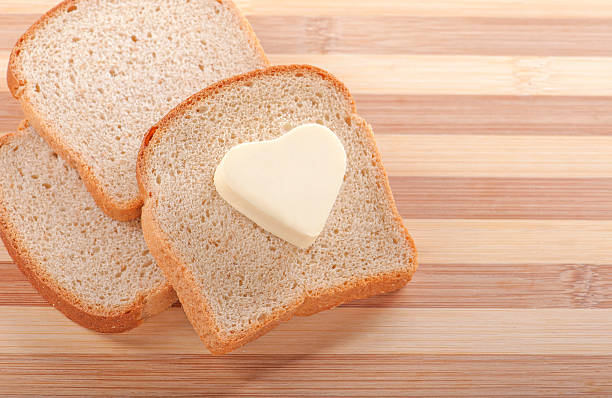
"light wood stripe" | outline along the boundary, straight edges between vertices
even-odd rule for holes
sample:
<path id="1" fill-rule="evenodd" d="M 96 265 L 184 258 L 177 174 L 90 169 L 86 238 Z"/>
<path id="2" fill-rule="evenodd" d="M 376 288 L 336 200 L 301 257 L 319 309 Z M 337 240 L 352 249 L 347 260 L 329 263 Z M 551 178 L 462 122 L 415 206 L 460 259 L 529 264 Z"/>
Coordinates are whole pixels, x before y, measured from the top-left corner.
<path id="1" fill-rule="evenodd" d="M 609 337 L 609 331 L 612 327 L 612 310 L 546 309 L 533 310 L 525 309 L 488 310 L 482 309 L 370 309 L 339 308 L 309 317 L 293 319 L 261 338 L 238 350 L 234 354 L 311 354 L 323 351 L 327 354 L 363 354 L 365 346 L 369 355 L 384 354 L 573 354 L 612 355 L 612 342 Z M 6 307 L 0 307 L 0 354 L 102 354 L 110 352 L 126 355 L 153 354 L 200 354 L 206 352 L 180 308 L 172 308 L 152 318 L 136 329 L 126 333 L 115 335 L 103 335 L 83 328 L 71 322 L 55 309 L 43 307 Z M 454 338 L 449 338 L 449 330 Z M 410 336 L 408 344 L 405 336 Z"/>
<path id="2" fill-rule="evenodd" d="M 391 176 L 470 177 L 570 178 L 610 178 L 612 174 L 612 166 L 608 154 L 612 149 L 612 137 L 594 137 L 513 136 L 444 135 L 383 135 L 375 135 L 387 171 Z"/>
<path id="3" fill-rule="evenodd" d="M 56 0 L 29 0 L 26 2 L 19 0 L 0 0 L 0 13 L 5 14 L 13 13 L 17 14 L 21 14 L 34 13 L 41 14 L 45 12 L 60 2 Z"/>
<path id="4" fill-rule="evenodd" d="M 612 221 L 548 220 L 438 220 L 404 219 L 405 224 L 415 240 L 419 253 L 419 259 L 421 263 L 470 264 L 570 264 L 575 263 L 612 264 L 612 253 L 608 237 L 612 235 Z"/>
<path id="5" fill-rule="evenodd" d="M 555 136 L 490 136 L 468 135 L 376 135 L 376 140 L 386 169 L 390 176 L 467 177 L 550 178 L 608 178 L 612 176 L 612 165 L 609 154 L 612 149 L 612 137 L 595 136 L 589 137 Z"/>
<path id="6" fill-rule="evenodd" d="M 0 263 L 10 263 L 12 262 L 12 258 L 11 258 L 6 250 L 5 246 L 2 243 L 0 246 Z"/>
<path id="7" fill-rule="evenodd" d="M 308 63 L 328 70 L 342 80 L 353 93 L 396 94 L 409 94 L 516 95 L 568 95 L 601 96 L 612 95 L 612 76 L 609 72 L 612 68 L 612 57 L 519 57 L 497 56 L 401 55 L 369 55 L 269 54 L 271 61 L 276 64 Z M 9 55 L 9 51 L 0 51 L 0 69 L 6 69 Z M 0 79 L 0 91 L 7 91 L 6 81 Z"/>
<path id="8" fill-rule="evenodd" d="M 605 0 L 534 0 L 527 2 L 519 2 L 511 0 L 498 0 L 493 2 L 484 0 L 439 0 L 423 2 L 414 2 L 402 0 L 387 0 L 383 2 L 372 0 L 360 0 L 358 6 L 352 0 L 311 0 L 307 2 L 300 0 L 287 0 L 280 2 L 273 0 L 234 0 L 246 15 L 296 15 L 327 16 L 340 15 L 363 16 L 377 15 L 382 16 L 412 15 L 425 16 L 451 16 L 522 17 L 526 18 L 543 17 L 551 18 L 602 17 L 612 17 L 612 10 L 609 3 Z M 59 2 L 56 0 L 30 0 L 26 2 L 19 0 L 1 0 L 0 5 L 0 13 L 43 13 Z"/>
<path id="9" fill-rule="evenodd" d="M 612 221 L 566 220 L 498 220 L 432 219 L 405 219 L 404 222 L 414 239 L 419 250 L 420 263 L 459 264 L 570 264 L 576 263 L 599 264 L 612 264 L 612 251 L 609 244 L 609 238 L 612 234 Z M 11 261 L 4 248 L 0 252 L 0 259 L 5 262 Z"/>
<path id="10" fill-rule="evenodd" d="M 390 176 L 417 177 L 444 177 L 547 178 L 610 178 L 612 174 L 612 165 L 608 154 L 612 152 L 612 137 L 600 136 L 583 137 L 563 136 L 491 136 L 469 135 L 397 135 L 377 134 L 376 139 L 386 169 Z"/>
<path id="11" fill-rule="evenodd" d="M 612 178 L 590 179 L 503 178 L 451 177 L 390 177 L 390 183 L 400 215 L 405 218 L 422 219 L 492 219 L 575 220 L 612 220 L 610 201 L 612 194 Z M 0 261 L 7 260 L 0 256 Z"/>
<path id="12" fill-rule="evenodd" d="M 237 0 L 236 2 L 247 15 L 382 15 L 386 16 L 401 15 L 442 16 L 481 16 L 556 17 L 562 18 L 571 17 L 607 17 L 612 16 L 612 10 L 609 3 L 604 0 L 587 0 L 583 2 L 575 0 L 537 0 L 526 2 L 518 2 L 510 0 L 498 0 L 494 2 L 483 0 L 437 0 L 429 2 L 414 2 L 402 0 L 388 0 L 384 2 L 373 0 L 360 0 L 358 8 L 352 0 L 336 0 L 332 2 L 324 0 L 312 0 L 307 3 L 301 0 L 293 0 L 283 1 L 281 8 L 276 0 Z"/>
<path id="13" fill-rule="evenodd" d="M 607 376 L 612 373 L 612 357 L 603 355 L 586 357 L 573 355 L 338 355 L 311 354 L 307 355 L 234 355 L 219 357 L 204 355 L 142 355 L 127 357 L 116 355 L 7 355 L 0 357 L 0 366 L 5 370 L 0 376 L 0 383 L 6 394 L 55 395 L 121 396 L 231 396 L 322 396 L 399 397 L 416 396 L 459 397 L 496 396 L 503 392 L 505 396 L 576 396 L 589 393 L 601 396 L 612 394 L 612 383 Z M 441 385 L 440 389 L 433 390 L 432 385 Z M 267 394 L 262 393 L 262 388 L 268 388 Z M 170 368 L 173 376 L 167 377 Z"/>
<path id="14" fill-rule="evenodd" d="M 612 265 L 565 264 L 441 264 L 422 263 L 412 281 L 404 288 L 392 293 L 355 301 L 343 305 L 343 307 L 362 308 L 612 308 L 612 297 L 607 293 L 612 287 Z M 0 264 L 0 306 L 35 306 L 44 307 L 49 305 L 27 281 L 14 264 Z"/>
<path id="15" fill-rule="evenodd" d="M 419 55 L 374 55 L 269 54 L 271 61 L 276 64 L 308 63 L 318 66 L 331 72 L 344 82 L 353 93 L 402 94 L 525 95 L 576 95 L 595 96 L 612 95 L 612 76 L 609 72 L 612 67 L 612 58 L 596 57 L 538 57 Z"/>
<path id="16" fill-rule="evenodd" d="M 390 183 L 399 212 L 404 218 L 422 218 L 426 219 L 439 218 L 453 219 L 458 218 L 470 219 L 474 218 L 487 219 L 586 219 L 599 220 L 612 219 L 612 178 L 593 179 L 589 178 L 572 179 L 560 178 L 497 178 L 457 177 L 390 177 Z"/>

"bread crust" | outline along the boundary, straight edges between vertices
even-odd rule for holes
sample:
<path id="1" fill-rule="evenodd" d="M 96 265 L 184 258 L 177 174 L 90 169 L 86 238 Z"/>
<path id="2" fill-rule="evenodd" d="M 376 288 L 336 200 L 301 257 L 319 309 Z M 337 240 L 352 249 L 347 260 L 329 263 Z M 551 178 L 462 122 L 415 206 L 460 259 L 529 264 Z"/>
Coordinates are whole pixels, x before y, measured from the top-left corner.
<path id="1" fill-rule="evenodd" d="M 29 281 L 48 302 L 63 313 L 70 319 L 84 327 L 100 332 L 109 333 L 116 333 L 125 331 L 136 327 L 145 319 L 162 311 L 172 305 L 177 299 L 176 294 L 168 283 L 147 295 L 140 295 L 137 299 L 123 307 L 109 311 L 102 308 L 89 308 L 71 292 L 58 284 L 24 248 L 21 237 L 9 220 L 8 213 L 0 199 L 0 236 L 9 254 L 19 268 Z M 0 137 L 0 147 L 6 144 L 19 133 L 11 133 Z M 20 131 L 27 126 L 27 122 L 21 122 Z"/>
<path id="2" fill-rule="evenodd" d="M 326 71 L 315 66 L 304 64 L 295 64 L 293 65 L 277 65 L 262 69 L 252 71 L 225 79 L 215 83 L 189 97 L 166 114 L 160 121 L 150 128 L 144 138 L 138 154 L 137 163 L 137 179 L 142 197 L 144 192 L 142 184 L 144 183 L 139 176 L 139 171 L 144 151 L 148 145 L 154 134 L 158 129 L 167 126 L 172 119 L 181 115 L 193 104 L 206 98 L 216 93 L 223 88 L 232 84 L 250 79 L 254 77 L 273 75 L 280 72 L 303 70 L 309 71 L 317 74 L 329 82 L 342 93 L 350 104 L 352 112 L 356 114 L 356 106 L 354 100 L 345 85 L 332 75 Z"/>
<path id="3" fill-rule="evenodd" d="M 43 115 L 37 111 L 24 93 L 24 88 L 27 82 L 24 76 L 20 76 L 18 72 L 19 56 L 23 48 L 24 43 L 34 37 L 38 29 L 43 26 L 52 18 L 66 11 L 71 7 L 88 0 L 65 0 L 54 7 L 41 16 L 18 40 L 10 54 L 7 71 L 7 82 L 10 93 L 20 102 L 27 119 L 32 122 L 37 131 L 62 158 L 78 171 L 82 180 L 98 206 L 110 217 L 119 221 L 127 221 L 139 218 L 143 202 L 139 195 L 132 199 L 118 202 L 107 194 L 87 163 L 80 155 L 62 142 L 61 135 L 54 129 Z M 251 26 L 235 4 L 229 0 L 215 0 L 220 4 L 224 5 L 237 15 L 241 26 L 247 33 L 250 44 L 254 47 L 265 64 L 269 66 L 269 61 Z"/>
<path id="4" fill-rule="evenodd" d="M 347 88 L 333 76 L 324 70 L 308 65 L 289 65 L 285 66 L 274 66 L 230 78 L 219 82 L 195 94 L 167 114 L 163 119 L 150 129 L 143 141 L 137 160 L 137 179 L 144 202 L 142 217 L 142 226 L 146 242 L 166 277 L 175 288 L 189 319 L 202 340 L 213 354 L 222 354 L 233 350 L 257 338 L 294 315 L 307 316 L 352 300 L 397 290 L 409 282 L 417 267 L 417 252 L 414 242 L 403 224 L 394 200 L 380 154 L 375 143 L 371 126 L 356 114 L 355 104 Z M 387 198 L 392 204 L 394 220 L 402 226 L 406 242 L 414 253 L 411 263 L 406 265 L 401 271 L 377 275 L 332 288 L 315 291 L 287 309 L 274 314 L 268 319 L 255 324 L 249 329 L 240 334 L 228 337 L 220 334 L 205 297 L 201 297 L 194 277 L 172 247 L 169 240 L 160 227 L 153 211 L 153 197 L 148 188 L 149 182 L 146 177 L 148 149 L 157 131 L 167 126 L 174 118 L 179 117 L 193 104 L 202 100 L 231 84 L 259 76 L 273 75 L 277 72 L 306 70 L 317 74 L 332 84 L 345 95 L 353 110 L 351 123 L 357 123 L 367 131 L 369 147 L 381 172 L 379 180 Z"/>

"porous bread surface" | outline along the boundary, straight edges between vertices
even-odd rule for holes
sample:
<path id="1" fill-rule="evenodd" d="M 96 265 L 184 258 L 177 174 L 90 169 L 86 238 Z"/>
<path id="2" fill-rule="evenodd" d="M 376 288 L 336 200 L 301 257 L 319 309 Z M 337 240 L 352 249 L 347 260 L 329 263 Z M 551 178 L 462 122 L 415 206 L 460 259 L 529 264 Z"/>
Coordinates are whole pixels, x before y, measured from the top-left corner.
<path id="1" fill-rule="evenodd" d="M 397 212 L 369 125 L 355 113 L 353 102 L 345 88 L 331 76 L 320 70 L 305 66 L 281 66 L 251 73 L 222 82 L 199 93 L 175 109 L 153 128 L 143 143 L 138 163 L 138 176 L 145 201 L 143 224 L 146 239 L 163 270 L 175 288 L 186 312 L 199 334 L 213 352 L 225 352 L 244 343 L 293 313 L 310 314 L 351 299 L 396 289 L 407 282 L 416 268 L 416 252 Z M 234 209 L 218 195 L 213 184 L 213 173 L 227 150 L 240 143 L 273 139 L 303 123 L 318 123 L 329 127 L 341 140 L 347 155 L 347 169 L 340 192 L 323 231 L 310 248 L 302 250 L 265 231 Z"/>
<path id="2" fill-rule="evenodd" d="M 128 311 L 145 311 L 139 317 L 154 315 L 143 308 L 148 300 L 159 300 L 150 311 L 157 313 L 174 302 L 175 296 L 155 262 L 144 241 L 139 220 L 124 222 L 112 220 L 98 208 L 84 186 L 77 172 L 55 153 L 33 129 L 28 127 L 15 134 L 4 136 L 0 143 L 0 224 L 7 245 L 26 275 L 33 277 L 35 286 L 53 290 L 51 296 L 74 307 L 67 311 L 76 321 L 98 330 L 111 331 L 115 328 L 127 329 L 137 324 L 112 324 Z M 96 325 L 88 324 L 88 317 L 98 317 Z"/>
<path id="3" fill-rule="evenodd" d="M 134 173 L 138 148 L 147 130 L 167 112 L 188 96 L 218 80 L 266 66 L 267 60 L 249 25 L 231 2 L 211 0 L 102 0 L 78 0 L 64 2 L 44 17 L 24 35 L 13 51 L 9 66 L 9 86 L 22 103 L 28 117 L 56 151 L 76 166 L 98 203 L 112 217 L 122 220 L 137 217 L 141 203 Z"/>

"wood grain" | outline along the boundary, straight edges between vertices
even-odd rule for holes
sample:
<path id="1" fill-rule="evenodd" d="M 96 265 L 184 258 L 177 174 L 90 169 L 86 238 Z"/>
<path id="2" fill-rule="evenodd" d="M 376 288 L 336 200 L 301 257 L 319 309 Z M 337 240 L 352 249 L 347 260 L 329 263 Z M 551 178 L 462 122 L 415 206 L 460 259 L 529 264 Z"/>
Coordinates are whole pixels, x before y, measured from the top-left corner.
<path id="1" fill-rule="evenodd" d="M 24 14 L 18 14 L 4 13 L 0 11 L 0 50 L 10 50 L 15 44 L 17 40 L 25 31 L 33 23 L 40 17 L 40 14 L 32 14 L 28 13 Z"/>
<path id="2" fill-rule="evenodd" d="M 302 0 L 292 0 L 284 1 L 282 7 L 274 0 L 238 0 L 237 3 L 247 15 L 348 15 L 352 16 L 369 15 L 387 16 L 404 15 L 437 16 L 514 16 L 527 18 L 544 16 L 560 18 L 573 17 L 607 17 L 611 15 L 610 4 L 605 0 L 587 0 L 579 2 L 575 0 L 537 0 L 526 2 L 518 2 L 511 0 L 500 0 L 493 2 L 485 0 L 441 0 L 426 2 L 409 2 L 402 0 L 390 0 L 383 2 L 372 0 L 360 0 L 358 6 L 352 0 L 339 0 L 331 2 L 324 0 L 313 0 L 306 2 Z"/>
<path id="3" fill-rule="evenodd" d="M 405 224 L 416 242 L 421 263 L 462 264 L 561 264 L 583 263 L 597 265 L 612 264 L 612 252 L 609 248 L 609 238 L 612 234 L 612 220 L 534 220 L 490 219 L 404 219 Z M 4 248 L 0 253 L 0 261 L 5 262 L 11 261 Z"/>
<path id="4" fill-rule="evenodd" d="M 391 177 L 390 182 L 399 212 L 403 217 L 430 219 L 434 218 L 485 219 L 566 219 L 597 220 L 612 219 L 612 211 L 610 207 L 610 200 L 612 196 L 612 178 L 509 178 L 465 177 Z"/>
<path id="5" fill-rule="evenodd" d="M 205 355 L 129 355 L 93 355 L 7 355 L 0 358 L 0 364 L 6 371 L 0 374 L 0 385 L 6 393 L 39 395 L 52 394 L 108 396 L 109 391 L 120 391 L 135 396 L 149 397 L 154 396 L 241 396 L 256 397 L 285 396 L 289 390 L 293 396 L 341 396 L 380 397 L 382 392 L 389 397 L 423 396 L 454 397 L 494 396 L 503 391 L 505 396 L 521 396 L 558 397 L 554 392 L 563 390 L 567 395 L 602 394 L 609 390 L 612 384 L 606 376 L 612 372 L 612 357 L 603 355 L 585 357 L 577 355 L 488 355 L 484 354 L 452 355 L 279 355 L 272 358 L 268 355 L 234 355 L 223 357 L 213 357 Z M 166 377 L 169 371 L 181 376 L 178 380 Z M 431 388 L 441 385 L 445 388 Z"/>
<path id="6" fill-rule="evenodd" d="M 527 263 L 536 264 L 564 263 L 612 264 L 612 253 L 607 237 L 612 235 L 612 221 L 566 220 L 473 220 L 451 219 L 426 220 L 418 219 L 405 219 L 404 222 L 417 243 L 420 261 L 428 263 L 463 264 L 467 263 L 476 264 L 496 263 L 507 264 Z"/>
<path id="7" fill-rule="evenodd" d="M 418 245 L 420 266 L 409 286 L 397 292 L 353 302 L 313 317 L 294 319 L 234 354 L 212 358 L 198 340 L 178 306 L 121 335 L 100 335 L 75 325 L 46 303 L 27 282 L 2 247 L 0 258 L 0 395 L 5 396 L 428 396 L 611 396 L 612 322 L 612 112 L 612 4 L 607 0 L 433 0 L 429 1 L 317 0 L 237 0 L 274 63 L 309 63 L 329 69 L 350 87 L 361 115 L 372 124 L 401 216 Z M 0 71 L 5 70 L 10 50 L 21 33 L 58 0 L 0 0 Z M 0 77 L 0 132 L 13 131 L 23 117 L 19 105 L 9 95 L 5 80 Z"/>
<path id="8" fill-rule="evenodd" d="M 360 0 L 358 4 L 353 0 L 337 0 L 333 1 L 321 0 L 287 0 L 280 2 L 273 0 L 236 0 L 235 2 L 247 16 L 256 15 L 278 15 L 282 16 L 301 15 L 319 16 L 340 15 L 358 16 L 363 15 L 391 16 L 404 15 L 435 16 L 474 16 L 503 17 L 522 17 L 526 18 L 535 17 L 564 18 L 612 17 L 612 10 L 607 0 L 534 0 L 527 2 L 518 2 L 511 0 L 500 0 L 493 2 L 485 0 L 440 0 L 424 2 L 408 2 L 404 0 L 388 0 L 384 2 L 373 0 Z M 0 5 L 0 13 L 43 13 L 56 4 L 57 0 L 1 0 Z"/>
<path id="9" fill-rule="evenodd" d="M 357 94 L 355 98 L 359 112 L 373 127 L 376 135 L 389 134 L 440 134 L 503 135 L 612 135 L 612 97 L 576 97 L 538 96 L 517 97 L 511 96 L 395 95 Z M 10 131 L 15 129 L 23 117 L 18 102 L 12 98 L 8 92 L 0 92 L 0 131 Z"/>
<path id="10" fill-rule="evenodd" d="M 390 16 L 383 19 L 378 16 L 305 16 L 301 15 L 279 16 L 255 15 L 249 19 L 262 44 L 267 52 L 273 54 L 311 53 L 322 54 L 415 54 L 502 55 L 569 56 L 609 56 L 612 51 L 612 32 L 609 28 L 609 21 L 604 18 L 576 19 L 531 19 L 527 25 L 522 18 L 444 17 Z M 20 35 L 38 18 L 39 14 L 0 14 L 0 50 L 10 50 Z"/>
<path id="11" fill-rule="evenodd" d="M 344 304 L 343 307 L 362 308 L 612 308 L 612 297 L 607 293 L 612 287 L 612 265 L 572 264 L 447 264 L 421 263 L 418 271 L 409 287 L 392 293 Z M 27 281 L 14 264 L 0 264 L 0 306 L 34 306 L 45 307 L 49 305 Z"/>
<path id="12" fill-rule="evenodd" d="M 577 137 L 569 136 L 534 136 L 426 135 L 410 134 L 412 135 L 376 135 L 376 141 L 380 150 L 387 172 L 392 176 L 468 177 L 573 178 L 607 178 L 612 176 L 612 164 L 609 159 L 612 148 L 612 137 L 602 136 Z"/>
<path id="13" fill-rule="evenodd" d="M 0 133 L 4 133 L 13 131 L 17 131 L 16 130 L 20 122 L 23 118 L 23 112 L 22 112 L 18 102 L 7 92 L 0 92 Z"/>
<path id="14" fill-rule="evenodd" d="M 0 69 L 6 71 L 7 69 L 10 53 L 10 51 L 7 51 L 4 50 L 0 51 Z M 0 79 L 0 93 L 8 93 L 8 88 L 6 79 Z"/>
<path id="15" fill-rule="evenodd" d="M 526 25 L 523 18 L 440 17 L 390 16 L 383 19 L 378 16 L 342 16 L 324 17 L 302 16 L 252 16 L 250 21 L 266 51 L 272 54 L 294 54 L 298 53 L 319 54 L 402 54 L 511 55 L 554 56 L 609 56 L 612 48 L 612 33 L 607 19 L 533 19 Z"/>
<path id="16" fill-rule="evenodd" d="M 322 54 L 269 54 L 271 61 L 276 64 L 307 63 L 317 65 L 329 71 L 345 82 L 348 88 L 355 93 L 404 94 L 522 95 L 566 95 L 601 96 L 612 95 L 612 77 L 609 72 L 612 65 L 612 58 L 604 57 L 535 57 L 513 56 L 447 55 L 386 55 Z"/>
<path id="17" fill-rule="evenodd" d="M 612 309 L 513 309 L 375 308 L 339 308 L 309 317 L 291 319 L 261 338 L 235 351 L 232 355 L 241 354 L 274 355 L 298 354 L 303 355 L 321 353 L 340 355 L 362 355 L 366 346 L 368 354 L 511 354 L 612 355 L 608 332 L 612 326 Z M 202 354 L 206 351 L 180 308 L 172 308 L 142 324 L 139 328 L 122 334 L 105 335 L 80 327 L 52 308 L 2 306 L 0 310 L 0 330 L 4 331 L 0 338 L 0 354 L 19 355 L 34 354 L 105 354 L 111 352 L 124 355 L 161 354 Z"/>
<path id="18" fill-rule="evenodd" d="M 394 95 L 356 94 L 355 99 L 359 112 L 374 128 L 375 134 L 448 134 L 499 135 L 612 135 L 612 97 L 556 96 L 504 96 L 482 95 Z"/>

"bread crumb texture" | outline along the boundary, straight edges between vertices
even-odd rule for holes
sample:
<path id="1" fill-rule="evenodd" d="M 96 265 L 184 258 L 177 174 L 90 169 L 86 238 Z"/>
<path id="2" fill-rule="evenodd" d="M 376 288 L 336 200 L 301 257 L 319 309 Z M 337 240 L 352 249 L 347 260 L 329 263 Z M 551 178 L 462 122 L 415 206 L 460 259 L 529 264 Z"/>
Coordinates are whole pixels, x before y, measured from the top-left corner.
<path id="1" fill-rule="evenodd" d="M 13 63 L 14 73 L 24 84 L 20 89 L 20 99 L 29 103 L 34 111 L 32 117 L 41 119 L 49 134 L 64 148 L 94 176 L 106 198 L 115 204 L 133 203 L 139 199 L 134 171 L 138 149 L 147 130 L 170 110 L 190 95 L 218 80 L 266 66 L 267 60 L 245 20 L 237 13 L 234 4 L 212 0 L 106 0 L 102 1 L 80 0 L 59 7 L 26 35 Z"/>
<path id="2" fill-rule="evenodd" d="M 167 283 L 144 242 L 139 220 L 120 222 L 110 219 L 95 204 L 76 171 L 54 153 L 32 128 L 27 128 L 16 134 L 3 137 L 0 153 L 0 206 L 5 235 L 10 234 L 16 251 L 30 260 L 32 264 L 20 264 L 30 267 L 36 278 L 54 289 L 60 289 L 58 293 L 82 311 L 100 316 L 116 316 L 133 307 L 135 302 L 162 288 Z"/>
<path id="3" fill-rule="evenodd" d="M 169 247 L 195 281 L 194 292 L 180 287 L 184 273 L 177 272 L 175 288 L 193 322 L 198 315 L 189 313 L 190 296 L 198 295 L 208 304 L 214 330 L 204 330 L 203 325 L 195 325 L 206 342 L 206 333 L 217 335 L 218 340 L 229 340 L 250 334 L 292 311 L 300 313 L 299 307 L 309 299 L 332 293 L 339 297 L 332 306 L 348 299 L 381 292 L 368 290 L 367 283 L 384 275 L 396 289 L 409 280 L 416 267 L 416 252 L 395 207 L 369 125 L 355 114 L 353 102 L 345 88 L 323 71 L 311 67 L 289 66 L 271 68 L 226 81 L 193 97 L 162 120 L 142 154 L 140 177 L 153 218 L 167 239 Z M 324 229 L 312 246 L 306 250 L 299 249 L 262 229 L 230 206 L 216 191 L 213 184 L 213 174 L 219 162 L 229 149 L 240 143 L 273 139 L 304 123 L 316 123 L 328 126 L 339 138 L 347 153 L 347 169 L 341 189 Z M 346 293 L 348 287 L 360 284 L 360 293 Z M 313 312 L 327 306 L 321 302 Z"/>

